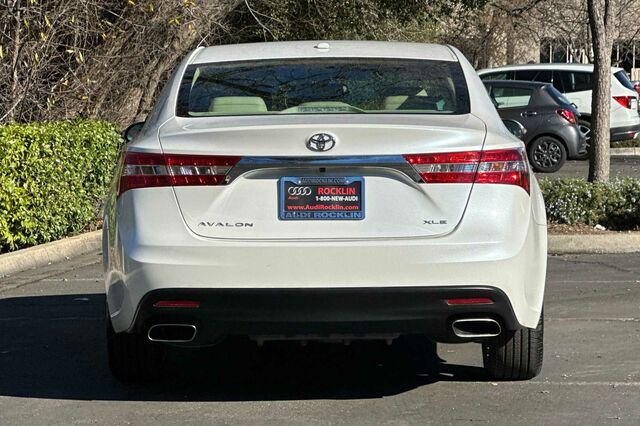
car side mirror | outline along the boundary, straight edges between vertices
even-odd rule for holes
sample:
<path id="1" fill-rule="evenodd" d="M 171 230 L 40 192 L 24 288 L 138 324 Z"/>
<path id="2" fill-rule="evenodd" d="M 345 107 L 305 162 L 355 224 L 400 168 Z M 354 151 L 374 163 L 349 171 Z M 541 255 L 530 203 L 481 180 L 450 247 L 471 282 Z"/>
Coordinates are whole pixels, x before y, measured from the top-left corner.
<path id="1" fill-rule="evenodd" d="M 503 119 L 502 121 L 509 132 L 522 141 L 527 131 L 525 127 L 519 122 L 515 120 L 511 119 Z"/>
<path id="2" fill-rule="evenodd" d="M 139 134 L 144 126 L 145 122 L 137 122 L 130 125 L 123 131 L 122 136 L 126 144 L 127 143 L 128 143 L 135 139 Z"/>

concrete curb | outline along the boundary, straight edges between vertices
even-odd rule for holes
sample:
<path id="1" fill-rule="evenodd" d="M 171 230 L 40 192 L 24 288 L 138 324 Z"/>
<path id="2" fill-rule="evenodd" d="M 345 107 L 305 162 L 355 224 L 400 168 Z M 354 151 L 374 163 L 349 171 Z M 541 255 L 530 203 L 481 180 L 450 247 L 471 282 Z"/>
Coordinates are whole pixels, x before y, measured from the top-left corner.
<path id="1" fill-rule="evenodd" d="M 627 233 L 585 234 L 571 234 L 567 235 L 553 234 L 548 235 L 548 250 L 549 254 L 585 254 L 596 253 L 600 254 L 615 253 L 627 253 L 640 252 L 640 232 L 629 232 Z"/>
<path id="2" fill-rule="evenodd" d="M 93 251 L 101 249 L 101 236 L 102 230 L 91 232 L 28 248 L 0 255 L 0 278 L 7 275 L 61 261 Z"/>
<path id="3" fill-rule="evenodd" d="M 101 249 L 101 231 L 99 230 L 1 255 L 0 256 L 0 278 L 7 275 L 61 261 L 77 256 Z M 640 232 L 630 232 L 628 233 L 585 234 L 573 234 L 569 235 L 553 234 L 548 235 L 548 254 L 585 254 L 596 253 L 600 254 L 613 253 L 627 253 L 640 252 Z"/>
<path id="4" fill-rule="evenodd" d="M 640 156 L 640 148 L 636 147 L 634 148 L 611 148 L 610 151 L 610 156 Z"/>

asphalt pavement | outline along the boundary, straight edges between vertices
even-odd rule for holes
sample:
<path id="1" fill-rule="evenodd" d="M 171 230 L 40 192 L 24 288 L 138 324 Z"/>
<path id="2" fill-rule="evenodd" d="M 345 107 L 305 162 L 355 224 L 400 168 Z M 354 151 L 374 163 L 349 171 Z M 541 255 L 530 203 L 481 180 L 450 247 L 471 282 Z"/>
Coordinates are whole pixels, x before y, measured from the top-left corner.
<path id="1" fill-rule="evenodd" d="M 173 349 L 168 367 L 159 383 L 122 385 L 111 377 L 107 368 L 104 337 L 104 297 L 98 253 L 94 253 L 72 260 L 0 279 L 0 424 L 57 425 L 82 424 L 320 424 L 331 423 L 354 424 L 544 424 L 640 424 L 640 255 L 582 255 L 550 257 L 545 309 L 545 363 L 540 377 L 526 382 L 491 382 L 482 371 L 480 345 L 438 345 L 436 363 L 432 345 L 419 338 L 404 339 L 389 347 L 376 343 L 346 345 L 313 344 L 303 347 L 293 344 L 267 344 L 262 349 L 243 339 L 232 339 L 218 347 L 189 352 Z"/>
<path id="2" fill-rule="evenodd" d="M 610 173 L 611 177 L 622 177 L 626 176 L 640 178 L 640 157 L 636 156 L 625 156 L 623 157 L 611 157 Z M 565 164 L 558 172 L 549 174 L 536 174 L 538 178 L 582 178 L 586 179 L 588 176 L 588 161 L 584 160 L 568 160 Z"/>

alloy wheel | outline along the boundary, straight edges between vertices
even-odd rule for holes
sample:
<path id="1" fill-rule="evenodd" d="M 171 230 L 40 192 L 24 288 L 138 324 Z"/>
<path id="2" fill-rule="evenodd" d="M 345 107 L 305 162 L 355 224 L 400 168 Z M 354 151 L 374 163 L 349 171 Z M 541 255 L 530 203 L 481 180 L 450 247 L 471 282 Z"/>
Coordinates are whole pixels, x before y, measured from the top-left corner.
<path id="1" fill-rule="evenodd" d="M 542 140 L 536 147 L 533 153 L 533 161 L 540 167 L 546 169 L 552 168 L 560 162 L 562 158 L 562 152 L 561 148 L 556 141 Z"/>

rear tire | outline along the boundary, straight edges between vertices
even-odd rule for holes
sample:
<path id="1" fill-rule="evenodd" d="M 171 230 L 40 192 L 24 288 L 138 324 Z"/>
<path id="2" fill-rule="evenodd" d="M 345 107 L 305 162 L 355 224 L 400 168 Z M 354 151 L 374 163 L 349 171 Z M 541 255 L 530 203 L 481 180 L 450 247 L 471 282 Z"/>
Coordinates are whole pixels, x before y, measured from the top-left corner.
<path id="1" fill-rule="evenodd" d="M 147 381 L 157 378 L 163 366 L 166 354 L 166 346 L 148 341 L 146 337 L 138 334 L 122 333 L 116 333 L 107 314 L 106 324 L 107 344 L 109 368 L 113 376 L 119 380 L 125 382 L 140 381 Z"/>
<path id="2" fill-rule="evenodd" d="M 578 125 L 583 133 L 587 133 L 586 142 L 587 146 L 586 147 L 586 153 L 577 157 L 577 159 L 581 160 L 585 160 L 589 158 L 589 154 L 591 142 L 591 123 L 587 120 L 583 119 L 578 121 Z"/>
<path id="3" fill-rule="evenodd" d="M 534 171 L 545 173 L 554 173 L 561 169 L 567 158 L 567 153 L 566 149 L 561 141 L 551 136 L 542 136 L 532 141 L 528 148 L 528 152 L 529 160 Z"/>
<path id="4" fill-rule="evenodd" d="M 537 376 L 542 368 L 543 355 L 544 312 L 542 311 L 537 327 L 533 329 L 525 328 L 515 331 L 507 331 L 483 344 L 483 359 L 484 367 L 492 378 L 496 380 L 527 380 Z"/>

